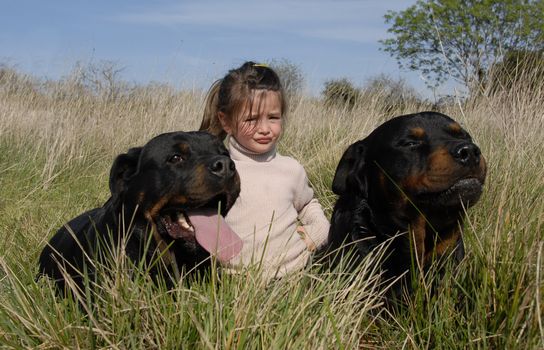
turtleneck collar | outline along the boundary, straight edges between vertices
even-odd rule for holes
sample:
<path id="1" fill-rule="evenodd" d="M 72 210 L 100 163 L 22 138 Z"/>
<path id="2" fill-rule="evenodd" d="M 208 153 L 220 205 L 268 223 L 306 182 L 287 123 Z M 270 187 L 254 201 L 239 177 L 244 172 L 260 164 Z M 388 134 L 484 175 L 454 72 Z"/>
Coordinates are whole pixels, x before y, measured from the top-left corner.
<path id="1" fill-rule="evenodd" d="M 231 136 L 227 136 L 227 142 L 231 158 L 237 161 L 250 161 L 248 160 L 259 162 L 269 162 L 275 158 L 276 154 L 276 145 L 273 146 L 272 149 L 267 152 L 263 153 L 257 153 L 249 150 L 237 142 L 235 138 Z"/>

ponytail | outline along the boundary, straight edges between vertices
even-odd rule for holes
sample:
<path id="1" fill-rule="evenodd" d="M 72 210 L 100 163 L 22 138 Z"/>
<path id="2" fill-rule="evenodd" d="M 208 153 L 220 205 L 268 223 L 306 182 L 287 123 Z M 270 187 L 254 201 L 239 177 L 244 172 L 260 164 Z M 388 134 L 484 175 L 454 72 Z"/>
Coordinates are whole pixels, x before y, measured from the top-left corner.
<path id="1" fill-rule="evenodd" d="M 222 140 L 224 140 L 227 134 L 223 129 L 218 117 L 219 108 L 218 107 L 218 100 L 219 90 L 221 86 L 222 80 L 220 79 L 213 83 L 208 92 L 205 103 L 204 112 L 201 124 L 199 130 L 208 132 L 213 135 L 218 136 Z"/>

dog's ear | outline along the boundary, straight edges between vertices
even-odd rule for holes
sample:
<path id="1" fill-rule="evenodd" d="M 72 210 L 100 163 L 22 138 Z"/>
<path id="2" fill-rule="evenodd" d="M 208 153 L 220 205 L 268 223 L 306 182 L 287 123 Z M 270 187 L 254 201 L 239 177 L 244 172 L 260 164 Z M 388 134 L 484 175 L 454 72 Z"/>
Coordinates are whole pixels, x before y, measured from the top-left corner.
<path id="1" fill-rule="evenodd" d="M 366 197 L 367 193 L 367 183 L 365 174 L 363 174 L 363 170 L 365 163 L 366 152 L 367 148 L 363 139 L 349 146 L 347 150 L 344 153 L 337 167 L 332 185 L 332 189 L 335 194 L 340 195 L 351 193 L 355 193 Z"/>
<path id="2" fill-rule="evenodd" d="M 124 190 L 126 186 L 126 182 L 131 176 L 137 172 L 139 158 L 142 148 L 138 147 L 139 148 L 132 148 L 126 153 L 118 155 L 113 164 L 110 172 L 110 176 L 109 185 L 112 197 L 116 197 Z"/>

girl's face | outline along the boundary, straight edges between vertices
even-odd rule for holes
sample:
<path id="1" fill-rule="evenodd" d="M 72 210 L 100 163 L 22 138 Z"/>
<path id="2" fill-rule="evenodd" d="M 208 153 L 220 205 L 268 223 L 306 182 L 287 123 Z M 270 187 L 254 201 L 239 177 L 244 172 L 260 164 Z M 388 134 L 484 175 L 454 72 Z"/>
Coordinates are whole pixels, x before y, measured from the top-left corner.
<path id="1" fill-rule="evenodd" d="M 254 90 L 254 96 L 252 104 L 247 103 L 240 116 L 237 124 L 231 126 L 224 114 L 219 111 L 219 118 L 224 130 L 233 137 L 244 147 L 253 152 L 260 154 L 270 151 L 274 146 L 282 133 L 282 113 L 279 92 L 267 90 Z"/>

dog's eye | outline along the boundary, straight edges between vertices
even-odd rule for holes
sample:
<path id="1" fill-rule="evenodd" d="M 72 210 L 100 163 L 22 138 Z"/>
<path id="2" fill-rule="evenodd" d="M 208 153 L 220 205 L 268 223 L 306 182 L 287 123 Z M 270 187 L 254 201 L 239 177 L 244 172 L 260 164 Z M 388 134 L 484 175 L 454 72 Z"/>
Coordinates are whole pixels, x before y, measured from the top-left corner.
<path id="1" fill-rule="evenodd" d="M 400 142 L 400 146 L 408 148 L 413 148 L 417 147 L 422 144 L 422 141 L 416 140 L 404 140 Z"/>
<path id="2" fill-rule="evenodd" d="M 182 162 L 184 160 L 182 156 L 178 154 L 176 154 L 172 156 L 168 159 L 168 162 L 174 164 Z"/>

